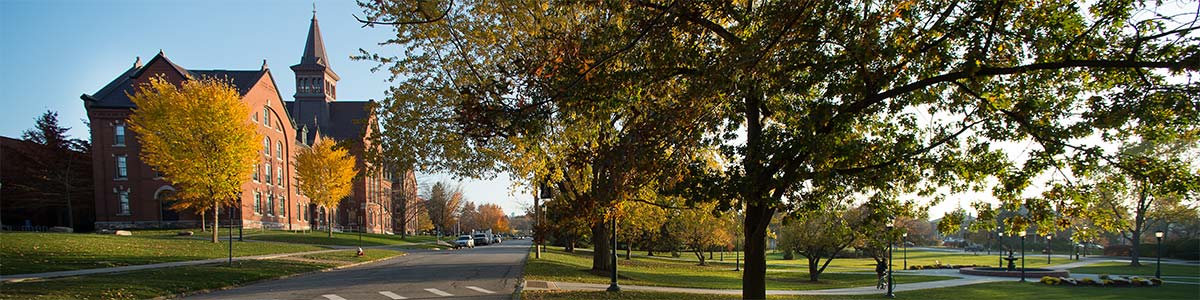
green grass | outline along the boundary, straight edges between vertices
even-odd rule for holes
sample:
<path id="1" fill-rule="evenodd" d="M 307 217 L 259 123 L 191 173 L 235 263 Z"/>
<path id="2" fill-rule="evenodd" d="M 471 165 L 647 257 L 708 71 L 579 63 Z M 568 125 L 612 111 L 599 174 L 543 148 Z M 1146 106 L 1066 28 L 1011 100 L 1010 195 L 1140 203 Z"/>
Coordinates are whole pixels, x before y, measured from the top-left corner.
<path id="1" fill-rule="evenodd" d="M 298 256 L 299 258 L 326 261 L 334 261 L 352 263 L 369 261 L 396 256 L 404 255 L 404 252 L 392 250 L 380 249 L 368 249 L 364 251 L 364 256 L 357 256 L 356 250 L 345 250 L 329 252 L 302 255 Z"/>
<path id="2" fill-rule="evenodd" d="M 1070 269 L 1071 273 L 1096 274 L 1125 275 L 1154 276 L 1156 268 L 1153 262 L 1147 263 L 1143 261 L 1143 265 L 1139 267 L 1132 267 L 1128 263 L 1116 262 L 1106 262 L 1098 263 L 1087 266 Z M 1162 276 L 1181 276 L 1200 277 L 1200 265 L 1188 265 L 1162 264 Z M 1176 279 L 1167 279 L 1171 281 Z"/>
<path id="3" fill-rule="evenodd" d="M 970 253 L 953 253 L 932 251 L 911 250 L 907 252 L 907 265 L 911 267 L 917 265 L 934 265 L 937 261 L 944 265 L 948 264 L 959 265 L 977 265 L 996 266 L 1000 263 L 998 254 L 994 252 L 989 255 L 982 252 L 978 255 Z M 872 258 L 837 258 L 830 263 L 829 269 L 837 271 L 873 271 L 875 264 Z M 1059 257 L 1053 257 L 1050 264 L 1046 264 L 1046 256 L 1027 252 L 1025 266 L 1029 268 L 1042 268 L 1074 262 L 1070 259 Z M 767 264 L 783 266 L 795 265 L 800 266 L 807 266 L 807 260 L 800 256 L 792 260 L 782 260 L 782 253 L 769 253 Z M 903 269 L 905 255 L 901 249 L 897 249 L 894 254 L 894 269 Z M 1020 253 L 1015 253 L 1013 257 L 1020 258 Z M 1021 261 L 1017 259 L 1016 264 L 1020 268 Z"/>
<path id="4" fill-rule="evenodd" d="M 1200 287 L 1194 285 L 1168 284 L 1161 287 L 1140 288 L 1118 287 L 1085 287 L 1051 286 L 1035 283 L 999 282 L 964 286 L 901 292 L 896 293 L 896 299 L 977 299 L 981 300 L 1044 299 L 1194 299 L 1200 294 Z M 741 299 L 738 295 L 714 295 L 625 291 L 614 294 L 606 292 L 586 292 L 526 291 L 521 294 L 521 299 L 540 300 L 565 299 L 622 299 L 629 300 L 652 299 L 683 299 L 696 300 Z M 886 299 L 880 293 L 871 295 L 849 295 L 823 296 L 805 295 L 768 296 L 769 299 Z"/>
<path id="5" fill-rule="evenodd" d="M 243 285 L 257 281 L 266 280 L 288 275 L 310 272 L 337 266 L 382 259 L 402 255 L 400 251 L 373 249 L 367 251 L 365 257 L 357 257 L 353 250 L 338 251 L 301 256 L 308 261 L 285 258 L 266 260 L 237 261 L 232 267 L 224 263 L 168 268 L 164 268 L 117 273 L 60 278 L 38 281 L 0 284 L 0 299 L 141 299 L 162 297 L 206 289 L 216 289 Z"/>
<path id="6" fill-rule="evenodd" d="M 255 233 L 247 236 L 246 238 L 255 240 L 305 244 L 342 246 L 360 246 L 359 233 L 342 233 L 334 232 L 332 237 L 329 237 L 327 232 L 315 231 L 301 232 L 279 231 L 266 231 L 259 233 Z M 361 233 L 361 246 L 377 246 L 396 245 L 431 242 L 436 238 L 429 236 L 408 236 L 403 239 L 398 235 L 377 234 L 369 233 Z"/>
<path id="7" fill-rule="evenodd" d="M 6 275 L 97 268 L 217 258 L 229 256 L 228 242 L 214 243 L 193 237 L 175 237 L 175 231 L 156 230 L 152 231 L 136 231 L 133 236 L 125 236 L 73 233 L 46 233 L 4 232 L 0 234 L 0 273 Z M 276 243 L 246 242 L 234 242 L 233 256 L 243 256 L 323 250 L 322 247 Z"/>
<path id="8" fill-rule="evenodd" d="M 316 271 L 337 265 L 332 263 L 311 263 L 279 259 L 281 260 L 256 260 L 235 262 L 233 267 L 223 264 L 218 264 L 154 269 L 138 271 L 65 278 L 42 281 L 3 284 L 0 299 L 143 299 L 176 294 L 205 289 L 215 289 L 292 274 Z"/>
<path id="9" fill-rule="evenodd" d="M 715 289 L 739 289 L 741 285 L 741 273 L 732 270 L 732 265 L 715 264 L 708 266 L 699 266 L 692 262 L 649 258 L 635 257 L 631 260 L 619 259 L 619 275 L 622 283 L 635 285 L 706 288 Z M 525 270 L 526 280 L 537 280 L 594 283 L 609 283 L 608 274 L 595 274 L 590 272 L 591 260 L 590 253 L 567 253 L 552 247 L 542 253 L 542 259 L 529 258 Z M 767 277 L 767 289 L 788 290 L 803 290 L 869 286 L 875 285 L 877 280 L 874 274 L 854 274 L 826 273 L 821 275 L 818 283 L 809 282 L 807 273 L 795 270 L 784 270 L 784 272 L 768 272 Z M 934 276 L 903 275 L 895 277 L 898 284 L 950 279 L 952 277 Z"/>

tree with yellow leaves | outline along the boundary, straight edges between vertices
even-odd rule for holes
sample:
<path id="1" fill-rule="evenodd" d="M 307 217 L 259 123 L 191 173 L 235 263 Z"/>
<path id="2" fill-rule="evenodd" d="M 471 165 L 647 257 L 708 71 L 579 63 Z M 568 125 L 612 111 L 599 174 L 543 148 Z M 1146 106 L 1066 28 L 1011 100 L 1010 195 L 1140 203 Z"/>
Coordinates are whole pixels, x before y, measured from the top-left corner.
<path id="1" fill-rule="evenodd" d="M 163 179 L 180 189 L 176 196 L 180 203 L 171 209 L 180 210 L 191 208 L 201 211 L 212 209 L 213 224 L 218 224 L 220 207 L 237 203 L 242 186 L 249 177 L 257 157 L 257 141 L 261 139 L 249 119 L 250 110 L 231 83 L 210 78 L 187 80 L 176 86 L 159 76 L 140 86 L 130 98 L 136 107 L 129 120 L 130 128 L 139 136 L 141 147 L 141 159 L 163 175 Z M 213 225 L 212 242 L 218 242 L 217 226 Z"/>
<path id="2" fill-rule="evenodd" d="M 332 211 L 342 199 L 350 195 L 352 187 L 352 180 L 356 176 L 355 161 L 344 148 L 335 148 L 335 141 L 319 138 L 311 147 L 298 151 L 295 164 L 299 189 L 315 203 Z M 327 213 L 327 224 L 332 224 L 332 213 Z M 328 226 L 328 236 L 332 238 L 332 226 Z"/>

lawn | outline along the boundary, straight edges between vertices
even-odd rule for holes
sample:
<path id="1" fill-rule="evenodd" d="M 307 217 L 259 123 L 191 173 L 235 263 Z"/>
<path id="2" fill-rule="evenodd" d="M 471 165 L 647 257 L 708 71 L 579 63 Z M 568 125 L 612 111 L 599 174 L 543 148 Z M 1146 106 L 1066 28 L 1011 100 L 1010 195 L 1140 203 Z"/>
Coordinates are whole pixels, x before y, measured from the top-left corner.
<path id="1" fill-rule="evenodd" d="M 732 265 L 715 264 L 708 266 L 698 266 L 695 262 L 637 257 L 632 260 L 620 259 L 618 269 L 621 282 L 627 284 L 653 286 L 688 287 L 719 289 L 741 289 L 741 273 L 732 270 Z M 609 283 L 609 275 L 590 273 L 591 259 L 590 252 L 567 253 L 558 248 L 549 247 L 542 253 L 542 259 L 529 258 L 525 270 L 526 280 L 537 280 L 594 283 Z M 804 290 L 870 286 L 874 286 L 877 280 L 874 274 L 858 274 L 826 273 L 821 275 L 819 282 L 814 283 L 807 281 L 807 273 L 794 269 L 781 272 L 768 272 L 767 277 L 767 289 L 788 290 Z M 950 279 L 952 277 L 934 276 L 902 275 L 895 278 L 898 284 Z"/>
<path id="2" fill-rule="evenodd" d="M 357 262 L 381 259 L 404 254 L 402 252 L 387 250 L 369 250 L 366 257 L 356 257 L 353 250 L 326 253 L 305 257 L 305 261 L 287 258 L 263 260 L 237 261 L 232 267 L 224 263 L 193 266 L 154 269 L 117 273 L 62 278 L 39 281 L 0 284 L 0 299 L 143 299 L 168 296 L 206 289 L 216 289 L 243 285 L 257 281 L 271 279 L 289 275 L 315 271 Z M 310 259 L 322 259 L 317 262 Z"/>
<path id="3" fill-rule="evenodd" d="M 908 250 L 907 255 L 907 266 L 926 265 L 933 265 L 938 262 L 942 264 L 965 265 L 976 265 L 997 266 L 1000 257 L 994 252 L 989 255 L 982 252 L 980 254 L 943 252 L 915 250 Z M 827 268 L 826 272 L 874 272 L 875 262 L 870 258 L 838 258 L 833 260 Z M 767 253 L 768 271 L 792 270 L 807 271 L 807 260 L 802 256 L 797 255 L 793 260 L 783 260 L 783 253 Z M 1035 268 L 1048 266 L 1044 256 L 1026 252 L 1026 267 Z M 735 254 L 731 252 L 724 253 L 724 260 L 720 262 L 721 252 L 715 252 L 710 263 L 726 265 L 733 268 L 735 262 Z M 656 259 L 673 261 L 682 260 L 697 262 L 696 257 L 690 253 L 684 253 L 678 258 L 671 257 L 665 253 L 657 253 Z M 904 253 L 901 249 L 897 249 L 894 255 L 894 268 L 898 270 L 903 268 L 905 263 Z M 1075 261 L 1060 257 L 1053 257 L 1049 266 L 1064 264 Z M 645 252 L 634 253 L 634 256 L 644 256 Z M 1020 259 L 1015 262 L 1020 267 Z M 1015 257 L 1019 258 L 1020 254 L 1016 252 Z M 624 259 L 624 253 L 619 253 Z"/>
<path id="4" fill-rule="evenodd" d="M 436 237 L 428 236 L 408 236 L 403 239 L 398 235 L 363 233 L 361 235 L 361 244 L 359 233 L 344 233 L 334 232 L 332 237 L 329 237 L 327 232 L 315 231 L 300 232 L 282 231 L 265 231 L 248 235 L 244 238 L 262 241 L 268 241 L 305 244 L 343 246 L 376 246 L 397 245 L 433 242 Z"/>
<path id="5" fill-rule="evenodd" d="M 364 251 L 364 256 L 357 256 L 356 250 L 347 250 L 328 252 L 300 255 L 299 258 L 314 260 L 353 263 L 370 261 L 402 255 L 404 255 L 404 252 L 392 250 L 380 249 L 369 249 Z"/>
<path id="6" fill-rule="evenodd" d="M 1071 273 L 1094 274 L 1127 275 L 1152 276 L 1155 274 L 1156 267 L 1153 261 L 1149 262 L 1143 261 L 1141 267 L 1132 267 L 1128 263 L 1116 262 L 1106 262 L 1098 263 L 1087 266 L 1070 269 Z M 1200 265 L 1188 265 L 1162 264 L 1162 276 L 1181 276 L 1200 277 Z"/>
<path id="7" fill-rule="evenodd" d="M 919 299 L 923 300 L 942 299 L 1008 300 L 1015 299 L 1141 299 L 1145 300 L 1160 299 L 1195 299 L 1200 293 L 1200 287 L 1193 285 L 1165 285 L 1161 287 L 1143 288 L 1113 287 L 1083 287 L 1049 286 L 1037 283 L 1000 282 L 945 288 L 900 292 L 896 292 L 896 299 Z M 524 291 L 521 296 L 522 299 L 536 300 L 573 299 L 585 300 L 592 299 L 623 299 L 628 300 L 651 299 L 680 299 L 699 300 L 740 299 L 740 296 L 645 292 L 622 292 L 615 294 L 599 291 L 587 292 Z M 769 299 L 887 299 L 881 295 L 851 295 L 823 296 L 803 295 L 769 296 Z"/>
<path id="8" fill-rule="evenodd" d="M 193 237 L 176 237 L 174 231 L 134 231 L 134 236 L 125 236 L 73 233 L 46 233 L 4 232 L 0 234 L 0 274 L 7 275 L 145 264 L 227 257 L 229 253 L 229 242 L 214 243 Z M 318 246 L 255 242 L 234 242 L 233 256 L 244 256 L 311 251 L 326 249 Z"/>

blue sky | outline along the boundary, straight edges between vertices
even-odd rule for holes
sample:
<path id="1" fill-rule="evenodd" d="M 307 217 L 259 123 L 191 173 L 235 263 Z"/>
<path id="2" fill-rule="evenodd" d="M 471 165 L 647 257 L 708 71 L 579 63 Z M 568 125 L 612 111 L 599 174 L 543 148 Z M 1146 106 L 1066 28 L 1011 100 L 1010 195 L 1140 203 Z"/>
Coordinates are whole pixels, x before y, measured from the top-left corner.
<path id="1" fill-rule="evenodd" d="M 79 95 L 93 93 L 132 66 L 137 56 L 147 61 L 161 50 L 174 62 L 188 69 L 257 70 L 265 59 L 272 70 L 284 100 L 291 100 L 294 93 L 294 75 L 288 67 L 299 62 L 313 10 L 313 3 L 309 1 L 95 1 L 63 1 L 1 0 L 0 5 L 0 92 L 0 135 L 16 138 L 33 124 L 36 117 L 46 110 L 56 110 L 63 125 L 72 128 L 70 135 L 83 138 L 89 134 L 82 120 L 87 118 Z M 316 6 L 318 19 L 332 67 L 342 78 L 338 86 L 340 100 L 382 99 L 387 86 L 387 74 L 370 72 L 373 62 L 349 60 L 361 48 L 372 52 L 382 50 L 377 43 L 393 35 L 387 27 L 363 28 L 352 16 L 363 14 L 353 1 L 317 1 Z M 522 204 L 531 202 L 530 196 L 510 196 L 507 176 L 496 180 L 463 182 L 466 198 L 476 203 L 499 203 L 507 213 L 518 212 Z M 419 179 L 430 182 L 445 178 L 436 174 L 424 174 Z"/>

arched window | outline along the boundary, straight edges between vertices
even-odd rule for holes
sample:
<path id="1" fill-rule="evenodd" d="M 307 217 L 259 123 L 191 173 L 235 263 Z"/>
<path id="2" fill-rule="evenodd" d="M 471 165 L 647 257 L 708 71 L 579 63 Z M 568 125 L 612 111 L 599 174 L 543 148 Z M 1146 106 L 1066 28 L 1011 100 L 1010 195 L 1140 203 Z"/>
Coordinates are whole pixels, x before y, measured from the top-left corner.
<path id="1" fill-rule="evenodd" d="M 269 157 L 271 155 L 270 138 L 268 137 L 264 137 L 263 144 L 264 154 Z"/>
<path id="2" fill-rule="evenodd" d="M 264 116 L 263 121 L 263 125 L 267 127 L 270 127 L 272 123 L 271 122 L 270 111 L 268 107 L 264 106 L 263 112 Z"/>
<path id="3" fill-rule="evenodd" d="M 284 158 L 283 157 L 283 146 L 282 141 L 278 141 L 277 144 L 276 153 L 276 157 L 280 159 Z"/>

